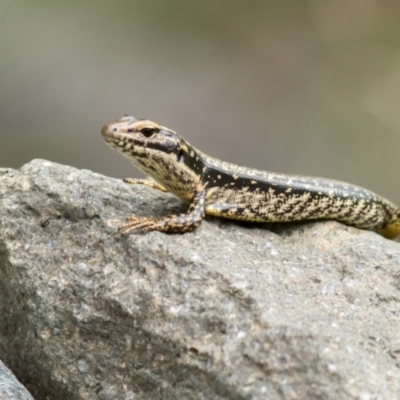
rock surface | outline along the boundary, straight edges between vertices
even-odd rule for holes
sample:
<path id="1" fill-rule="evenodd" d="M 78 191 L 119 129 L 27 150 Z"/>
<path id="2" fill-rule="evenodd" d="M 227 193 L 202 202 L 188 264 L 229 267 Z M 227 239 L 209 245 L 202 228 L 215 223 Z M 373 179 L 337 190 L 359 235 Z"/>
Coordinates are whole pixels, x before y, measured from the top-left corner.
<path id="1" fill-rule="evenodd" d="M 140 186 L 129 186 L 119 180 L 41 160 L 35 160 L 18 170 L 0 170 L 0 356 L 36 399 L 289 399 L 400 399 L 400 244 L 366 231 L 361 231 L 332 221 L 271 227 L 245 226 L 224 220 L 208 219 L 194 232 L 181 235 L 169 235 L 157 232 L 121 235 L 116 228 L 128 215 L 159 216 L 184 210 L 186 206 L 173 196 Z"/>
<path id="2" fill-rule="evenodd" d="M 33 400 L 32 396 L 28 393 L 26 389 L 21 385 L 12 373 L 8 370 L 4 364 L 0 360 L 0 400 Z"/>

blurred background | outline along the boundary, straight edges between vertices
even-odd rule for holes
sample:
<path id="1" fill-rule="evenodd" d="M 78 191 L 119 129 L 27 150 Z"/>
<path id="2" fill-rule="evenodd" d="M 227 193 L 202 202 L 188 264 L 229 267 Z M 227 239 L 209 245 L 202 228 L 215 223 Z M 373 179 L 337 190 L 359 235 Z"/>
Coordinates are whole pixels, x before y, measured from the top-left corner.
<path id="1" fill-rule="evenodd" d="M 17 168 L 34 158 L 42 158 L 116 177 L 142 176 L 126 159 L 105 145 L 100 135 L 102 125 L 125 114 L 151 119 L 175 130 L 204 152 L 227 161 L 264 170 L 329 177 L 354 183 L 377 192 L 400 204 L 400 2 L 396 0 L 252 0 L 190 0 L 95 0 L 59 2 L 40 0 L 25 2 L 2 0 L 0 6 L 0 166 Z"/>

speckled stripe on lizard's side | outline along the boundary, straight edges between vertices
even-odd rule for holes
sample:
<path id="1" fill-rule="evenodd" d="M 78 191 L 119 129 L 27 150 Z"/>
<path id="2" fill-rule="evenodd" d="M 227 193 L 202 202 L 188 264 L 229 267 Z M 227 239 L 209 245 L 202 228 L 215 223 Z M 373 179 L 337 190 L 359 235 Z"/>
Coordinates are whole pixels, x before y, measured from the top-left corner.
<path id="1" fill-rule="evenodd" d="M 265 172 L 238 166 L 218 160 L 207 155 L 192 146 L 174 131 L 149 120 L 139 120 L 131 116 L 124 117 L 103 127 L 102 134 L 106 143 L 129 158 L 134 165 L 154 179 L 126 179 L 126 183 L 140 183 L 160 190 L 172 192 L 189 204 L 188 212 L 156 219 L 129 217 L 128 222 L 120 227 L 123 232 L 128 233 L 136 229 L 146 231 L 155 230 L 178 233 L 193 230 L 199 226 L 205 214 L 239 220 L 259 222 L 285 222 L 305 220 L 332 219 L 360 228 L 373 230 L 390 239 L 400 235 L 400 210 L 389 201 L 365 189 L 346 183 L 328 179 Z"/>

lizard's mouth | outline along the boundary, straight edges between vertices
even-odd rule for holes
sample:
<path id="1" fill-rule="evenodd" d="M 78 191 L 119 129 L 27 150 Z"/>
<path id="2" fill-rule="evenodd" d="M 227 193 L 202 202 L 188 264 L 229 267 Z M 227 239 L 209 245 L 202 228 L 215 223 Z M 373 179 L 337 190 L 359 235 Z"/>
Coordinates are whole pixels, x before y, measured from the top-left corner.
<path id="1" fill-rule="evenodd" d="M 105 142 L 112 148 L 123 153 L 137 153 L 133 150 L 137 150 L 142 146 L 135 146 L 134 141 L 130 136 L 120 132 L 112 132 L 106 124 L 101 131 Z"/>
<path id="2" fill-rule="evenodd" d="M 133 150 L 134 146 L 134 141 L 130 135 L 121 132 L 117 129 L 113 129 L 113 124 L 109 124 L 102 127 L 101 133 L 105 141 L 109 146 L 118 151 L 125 153 L 129 153 Z"/>
<path id="3" fill-rule="evenodd" d="M 137 121 L 137 119 L 131 116 L 126 115 L 119 119 L 103 126 L 101 133 L 105 141 L 110 144 L 112 143 L 116 143 L 117 140 L 119 140 L 126 143 L 121 143 L 120 146 L 115 147 L 123 147 L 129 140 L 130 136 L 125 134 L 125 132 L 120 128 L 123 127 L 128 133 L 130 127 L 133 123 Z"/>
<path id="4" fill-rule="evenodd" d="M 106 125 L 102 127 L 101 133 L 103 137 L 107 144 L 116 149 L 123 150 L 124 148 L 127 149 L 132 147 L 135 141 L 132 135 L 126 133 L 118 129 L 117 123 L 112 123 Z"/>

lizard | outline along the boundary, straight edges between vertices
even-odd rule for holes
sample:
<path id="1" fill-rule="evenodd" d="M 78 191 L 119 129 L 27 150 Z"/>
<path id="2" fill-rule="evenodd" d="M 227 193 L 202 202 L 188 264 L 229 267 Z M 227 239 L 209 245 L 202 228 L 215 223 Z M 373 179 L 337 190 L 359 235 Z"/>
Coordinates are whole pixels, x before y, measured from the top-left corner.
<path id="1" fill-rule="evenodd" d="M 187 212 L 155 219 L 149 218 L 128 217 L 127 222 L 119 227 L 122 233 L 128 234 L 135 230 L 180 233 L 191 231 L 199 227 L 206 214 L 230 219 L 263 223 L 288 222 L 314 220 L 335 220 L 354 227 L 374 231 L 387 238 L 393 239 L 400 235 L 400 209 L 384 198 L 370 191 L 354 185 L 330 179 L 269 172 L 239 166 L 213 158 L 194 147 L 174 131 L 147 119 L 137 119 L 133 116 L 125 115 L 123 117 L 104 126 L 101 131 L 104 140 L 112 148 L 122 153 L 140 170 L 152 178 L 142 179 L 124 179 L 127 184 L 142 184 L 166 192 L 171 192 L 188 204 Z"/>

